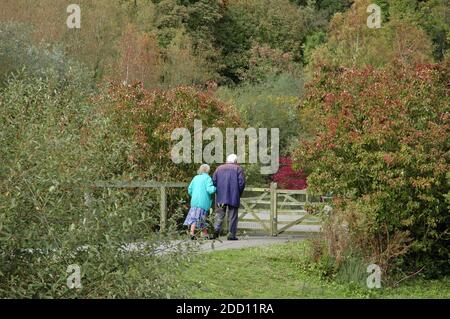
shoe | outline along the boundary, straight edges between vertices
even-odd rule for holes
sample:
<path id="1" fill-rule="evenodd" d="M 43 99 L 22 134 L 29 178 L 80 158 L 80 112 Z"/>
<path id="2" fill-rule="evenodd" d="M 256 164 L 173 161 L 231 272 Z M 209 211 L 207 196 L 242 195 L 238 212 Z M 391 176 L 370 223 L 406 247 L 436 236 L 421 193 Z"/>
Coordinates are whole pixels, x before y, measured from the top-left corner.
<path id="1" fill-rule="evenodd" d="M 227 240 L 238 240 L 238 238 L 236 237 L 227 237 Z"/>
<path id="2" fill-rule="evenodd" d="M 196 236 L 195 235 L 191 235 L 190 238 L 192 240 L 196 240 Z"/>

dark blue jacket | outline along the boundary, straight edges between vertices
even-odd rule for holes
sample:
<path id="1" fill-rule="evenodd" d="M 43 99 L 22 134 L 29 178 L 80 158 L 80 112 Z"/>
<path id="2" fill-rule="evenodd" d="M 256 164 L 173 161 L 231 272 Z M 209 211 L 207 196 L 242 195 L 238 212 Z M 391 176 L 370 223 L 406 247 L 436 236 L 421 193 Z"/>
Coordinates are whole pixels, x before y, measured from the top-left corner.
<path id="1" fill-rule="evenodd" d="M 216 170 L 213 175 L 213 182 L 217 189 L 216 194 L 216 204 L 225 204 L 230 205 L 236 207 L 240 207 L 240 197 L 245 187 L 245 178 L 243 170 L 238 164 L 232 164 L 228 163 L 219 166 Z"/>

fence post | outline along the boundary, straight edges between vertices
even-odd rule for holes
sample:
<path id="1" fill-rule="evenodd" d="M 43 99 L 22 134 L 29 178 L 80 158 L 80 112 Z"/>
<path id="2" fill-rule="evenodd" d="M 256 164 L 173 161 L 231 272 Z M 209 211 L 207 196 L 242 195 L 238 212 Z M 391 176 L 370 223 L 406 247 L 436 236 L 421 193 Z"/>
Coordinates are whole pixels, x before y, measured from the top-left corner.
<path id="1" fill-rule="evenodd" d="M 277 228 L 277 183 L 272 182 L 270 185 L 270 226 L 271 236 L 277 236 L 278 231 Z"/>
<path id="2" fill-rule="evenodd" d="M 161 188 L 160 186 L 160 232 L 161 232 L 165 231 L 166 227 L 167 215 L 167 200 L 166 187 L 162 186 Z"/>

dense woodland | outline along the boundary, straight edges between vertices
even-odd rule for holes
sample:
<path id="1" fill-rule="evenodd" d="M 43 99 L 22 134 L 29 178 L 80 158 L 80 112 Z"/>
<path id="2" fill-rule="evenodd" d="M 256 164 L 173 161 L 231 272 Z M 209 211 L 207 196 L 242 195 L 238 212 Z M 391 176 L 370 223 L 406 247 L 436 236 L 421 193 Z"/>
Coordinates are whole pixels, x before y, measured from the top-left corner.
<path id="1" fill-rule="evenodd" d="M 172 191 L 168 237 L 158 233 L 157 195 L 142 191 L 96 190 L 88 196 L 89 182 L 97 180 L 129 180 L 190 181 L 198 164 L 175 165 L 170 158 L 172 128 L 193 126 L 194 119 L 200 119 L 209 127 L 280 127 L 281 170 L 273 176 L 261 176 L 258 165 L 244 165 L 249 185 L 266 185 L 272 179 L 287 188 L 307 188 L 319 194 L 333 194 L 333 213 L 325 217 L 324 235 L 313 242 L 310 259 L 314 269 L 330 279 L 350 263 L 376 263 L 381 266 L 387 283 L 418 270 L 427 278 L 445 277 L 450 269 L 449 78 L 450 9 L 446 0 L 108 0 L 78 0 L 81 10 L 81 29 L 68 29 L 66 7 L 74 1 L 40 0 L 0 0 L 0 297 L 162 297 L 185 296 L 187 288 L 177 278 L 177 270 L 189 262 L 190 255 L 174 252 L 162 257 L 139 252 L 117 253 L 123 243 L 142 239 L 150 243 L 148 251 L 179 232 L 179 220 L 187 210 L 186 193 Z M 66 267 L 72 263 L 83 266 L 83 289 L 78 291 L 66 288 Z M 382 28 L 367 27 L 367 6 L 375 2 L 382 10 Z M 76 250 L 86 244 L 90 249 Z"/>

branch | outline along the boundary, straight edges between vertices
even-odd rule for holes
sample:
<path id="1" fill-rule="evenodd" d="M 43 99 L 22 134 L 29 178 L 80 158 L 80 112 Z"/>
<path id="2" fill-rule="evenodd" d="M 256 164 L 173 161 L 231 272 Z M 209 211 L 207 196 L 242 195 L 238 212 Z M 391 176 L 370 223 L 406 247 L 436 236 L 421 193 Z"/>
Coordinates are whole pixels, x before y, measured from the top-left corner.
<path id="1" fill-rule="evenodd" d="M 399 283 L 419 273 L 426 267 L 424 265 L 423 267 L 414 273 L 403 278 L 395 283 L 394 282 L 394 286 L 398 286 Z"/>

